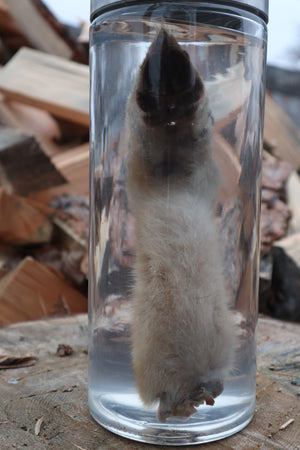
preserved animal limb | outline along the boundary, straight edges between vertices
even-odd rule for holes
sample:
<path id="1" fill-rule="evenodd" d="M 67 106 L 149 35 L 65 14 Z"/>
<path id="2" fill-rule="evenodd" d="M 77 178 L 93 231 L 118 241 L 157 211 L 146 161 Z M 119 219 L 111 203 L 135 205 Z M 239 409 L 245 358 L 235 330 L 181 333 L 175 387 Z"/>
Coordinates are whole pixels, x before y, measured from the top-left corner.
<path id="1" fill-rule="evenodd" d="M 129 140 L 129 152 L 127 164 L 127 190 L 131 206 L 134 212 L 137 244 L 133 292 L 132 357 L 137 386 L 141 398 L 147 406 L 159 401 L 158 419 L 164 423 L 168 417 L 188 418 L 200 404 L 214 405 L 214 400 L 223 390 L 223 380 L 232 367 L 236 342 L 236 331 L 225 290 L 215 217 L 215 204 L 220 178 L 217 166 L 212 156 L 212 121 L 203 82 L 190 61 L 189 55 L 178 44 L 174 38 L 162 29 L 150 47 L 140 69 L 128 102 L 126 116 L 126 130 Z"/>

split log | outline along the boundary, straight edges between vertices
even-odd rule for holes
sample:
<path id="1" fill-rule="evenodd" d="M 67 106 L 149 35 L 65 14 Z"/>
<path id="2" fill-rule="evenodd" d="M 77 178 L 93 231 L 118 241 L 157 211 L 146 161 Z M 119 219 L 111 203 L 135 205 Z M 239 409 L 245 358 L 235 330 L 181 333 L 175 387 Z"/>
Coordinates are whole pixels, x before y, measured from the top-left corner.
<path id="1" fill-rule="evenodd" d="M 271 248 L 275 241 L 282 238 L 286 235 L 288 228 L 288 224 L 291 217 L 291 213 L 286 203 L 286 184 L 292 169 L 289 163 L 272 158 L 263 161 L 262 178 L 262 195 L 261 218 L 261 223 L 260 227 L 261 231 L 261 256 L 265 255 Z"/>
<path id="2" fill-rule="evenodd" d="M 287 193 L 287 203 L 292 215 L 291 219 L 289 223 L 289 233 L 300 233 L 300 178 L 296 171 L 293 171 L 289 177 L 287 181 L 286 189 Z"/>
<path id="3" fill-rule="evenodd" d="M 273 207 L 269 208 L 266 202 L 262 202 L 261 211 L 261 256 L 265 255 L 271 248 L 275 241 L 282 238 L 286 235 L 288 227 L 288 222 L 291 216 L 290 212 L 288 208 L 285 203 L 280 200 L 275 198 L 272 202 L 272 206 Z"/>
<path id="4" fill-rule="evenodd" d="M 50 208 L 28 199 L 13 195 L 7 193 L 4 188 L 0 188 L 0 215 L 2 219 L 0 222 L 0 242 L 14 246 L 20 246 L 45 243 L 50 242 L 52 236 L 53 228 L 50 218 L 53 210 Z"/>
<path id="5" fill-rule="evenodd" d="M 82 251 L 87 249 L 87 242 L 76 233 L 70 224 L 60 218 L 56 216 L 53 218 L 54 230 L 54 241 L 56 245 L 60 248 L 64 248 L 70 251 Z"/>
<path id="6" fill-rule="evenodd" d="M 0 25 L 1 35 L 4 36 L 8 35 L 10 36 L 17 35 L 21 35 L 22 33 L 21 29 L 19 27 L 9 12 L 8 9 L 7 5 L 5 0 L 0 1 Z"/>
<path id="7" fill-rule="evenodd" d="M 53 200 L 50 204 L 56 212 L 53 222 L 55 225 L 55 240 L 58 245 L 63 248 L 67 248 L 70 250 L 86 251 L 88 246 L 89 214 L 89 204 L 87 198 L 80 196 L 75 196 L 63 195 Z"/>
<path id="8" fill-rule="evenodd" d="M 57 138 L 57 143 L 61 146 L 66 146 L 66 151 L 74 147 L 79 146 L 85 143 L 89 140 L 89 128 L 85 125 L 77 123 L 76 124 L 72 121 L 56 117 L 56 121 L 60 131 L 60 136 L 58 140 Z"/>
<path id="9" fill-rule="evenodd" d="M 55 198 L 64 195 L 74 196 L 78 195 L 88 197 L 89 193 L 89 142 L 78 147 L 58 153 L 52 157 L 52 162 L 60 173 L 63 175 L 67 182 L 66 184 L 55 187 L 51 187 L 48 189 L 33 193 L 29 197 L 35 200 L 47 204 Z"/>
<path id="10" fill-rule="evenodd" d="M 22 261 L 23 257 L 18 251 L 18 249 L 1 243 L 0 246 L 0 279 L 7 274 L 12 270 L 16 268 L 18 264 Z"/>
<path id="11" fill-rule="evenodd" d="M 85 21 L 81 21 L 81 29 L 80 34 L 77 40 L 86 46 L 89 46 L 89 33 L 90 25 L 89 23 Z"/>
<path id="12" fill-rule="evenodd" d="M 26 46 L 30 47 L 30 43 L 21 30 L 9 12 L 7 7 L 3 0 L 0 3 L 0 31 L 2 46 L 2 53 L 0 52 L 0 59 L 1 63 L 7 62 L 17 50 L 21 47 Z"/>
<path id="13" fill-rule="evenodd" d="M 63 175 L 68 183 L 67 189 L 64 189 L 64 193 L 71 195 L 89 196 L 89 143 L 87 143 L 56 155 L 52 158 L 52 162 Z"/>
<path id="14" fill-rule="evenodd" d="M 0 127 L 0 185 L 4 185 L 8 192 L 26 196 L 31 192 L 63 184 L 66 180 L 52 163 L 50 159 L 44 152 L 35 138 L 22 132 L 5 127 Z"/>
<path id="15" fill-rule="evenodd" d="M 46 154 L 50 157 L 63 152 L 87 142 L 89 137 L 89 132 L 87 127 L 82 125 L 56 118 L 48 112 L 42 109 L 5 98 L 0 92 L 0 122 L 5 126 L 12 128 L 16 128 L 28 134 L 33 134 L 42 147 Z"/>
<path id="16" fill-rule="evenodd" d="M 69 59 L 73 59 L 82 63 L 87 63 L 88 59 L 87 53 L 82 45 L 74 39 L 67 26 L 61 24 L 41 0 L 9 0 L 5 0 L 7 9 L 32 46 L 39 50 Z"/>
<path id="17" fill-rule="evenodd" d="M 291 164 L 295 170 L 300 170 L 300 135 L 299 131 L 292 121 L 287 115 L 276 103 L 267 92 L 266 97 L 265 117 L 264 126 L 264 145 L 265 149 L 278 158 Z"/>
<path id="18" fill-rule="evenodd" d="M 4 93 L 7 98 L 23 102 L 24 103 L 42 108 L 56 116 L 77 123 L 87 126 L 89 125 L 89 66 L 66 60 L 62 58 L 26 48 L 22 48 L 18 52 L 3 68 L 0 73 L 0 90 Z"/>
<path id="19" fill-rule="evenodd" d="M 69 251 L 64 249 L 60 249 L 53 245 L 49 245 L 34 249 L 30 252 L 34 259 L 43 264 L 56 270 L 65 276 L 68 281 L 77 288 L 86 294 L 86 280 L 87 278 L 85 274 L 81 269 L 81 265 L 83 258 L 85 255 L 85 250 L 77 250 Z"/>
<path id="20" fill-rule="evenodd" d="M 287 181 L 292 171 L 292 167 L 289 163 L 273 158 L 273 160 L 263 160 L 262 173 L 262 188 L 266 190 L 270 190 L 277 194 L 280 199 L 284 201 L 286 200 L 286 187 Z"/>
<path id="21" fill-rule="evenodd" d="M 4 277 L 0 281 L 0 325 L 21 321 L 34 320 L 53 315 L 64 315 L 74 313 L 86 312 L 87 308 L 87 303 L 86 298 L 66 282 L 63 276 L 54 270 L 47 267 L 36 261 L 32 257 L 27 257 L 16 269 Z"/>
<path id="22" fill-rule="evenodd" d="M 38 141 L 47 155 L 51 156 L 56 153 L 62 151 L 62 148 L 57 145 L 54 141 L 60 140 L 61 136 L 61 132 L 57 122 L 52 115 L 45 111 L 34 107 L 17 102 L 8 100 L 0 93 L 0 123 L 4 126 L 16 129 L 30 135 L 33 135 Z"/>
<path id="23" fill-rule="evenodd" d="M 77 195 L 73 196 L 69 195 L 62 195 L 52 200 L 50 206 L 55 210 L 55 214 L 52 220 L 54 227 L 53 243 L 61 249 L 66 249 L 69 251 L 79 251 L 85 254 L 88 246 L 89 214 L 89 207 L 88 198 Z"/>

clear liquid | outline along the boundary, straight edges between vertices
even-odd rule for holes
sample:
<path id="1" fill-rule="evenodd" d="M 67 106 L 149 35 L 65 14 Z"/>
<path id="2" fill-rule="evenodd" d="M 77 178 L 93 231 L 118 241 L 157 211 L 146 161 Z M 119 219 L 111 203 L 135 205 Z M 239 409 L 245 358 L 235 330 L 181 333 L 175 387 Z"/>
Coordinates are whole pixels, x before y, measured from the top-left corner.
<path id="1" fill-rule="evenodd" d="M 158 21 L 130 19 L 130 8 L 121 20 L 107 20 L 104 24 L 96 25 L 92 36 L 91 55 L 92 76 L 91 125 L 92 160 L 91 201 L 90 284 L 89 402 L 91 414 L 104 427 L 118 434 L 139 441 L 164 445 L 189 445 L 217 440 L 237 432 L 248 424 L 254 414 L 256 365 L 255 352 L 255 328 L 257 313 L 257 270 L 259 211 L 259 185 L 262 120 L 263 91 L 262 72 L 264 61 L 264 43 L 254 22 L 241 20 L 241 31 L 232 31 L 220 26 L 171 25 L 174 35 L 190 56 L 204 83 L 215 122 L 214 126 L 215 158 L 223 170 L 217 220 L 219 228 L 226 288 L 231 307 L 235 310 L 240 329 L 238 350 L 236 354 L 234 368 L 224 382 L 224 390 L 212 406 L 200 405 L 197 412 L 184 421 L 171 418 L 164 424 L 157 420 L 157 405 L 147 409 L 143 404 L 137 391 L 131 360 L 131 340 L 130 327 L 132 311 L 131 292 L 135 241 L 133 215 L 127 200 L 125 171 L 127 154 L 122 141 L 126 103 L 136 75 L 159 25 Z M 225 24 L 227 18 L 233 19 L 230 15 L 224 15 Z"/>
<path id="2" fill-rule="evenodd" d="M 194 444 L 213 441 L 233 434 L 245 427 L 253 416 L 255 405 L 255 389 L 256 365 L 254 357 L 255 351 L 255 345 L 252 338 L 248 340 L 238 354 L 239 369 L 232 375 L 225 380 L 223 393 L 215 399 L 214 407 L 201 405 L 198 412 L 185 421 L 171 419 L 165 425 L 157 420 L 156 413 L 157 407 L 145 409 L 137 392 L 131 364 L 130 342 L 125 338 L 123 343 L 121 338 L 103 337 L 101 331 L 95 331 L 94 338 L 94 352 L 90 354 L 89 381 L 89 404 L 91 413 L 96 420 L 106 428 L 125 437 L 139 441 L 164 445 L 173 445 Z"/>

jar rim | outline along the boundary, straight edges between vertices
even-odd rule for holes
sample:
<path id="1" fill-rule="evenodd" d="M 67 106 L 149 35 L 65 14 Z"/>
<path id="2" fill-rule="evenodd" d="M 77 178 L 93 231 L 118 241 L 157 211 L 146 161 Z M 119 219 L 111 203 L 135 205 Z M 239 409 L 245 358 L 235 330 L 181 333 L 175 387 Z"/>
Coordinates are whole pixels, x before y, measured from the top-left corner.
<path id="1" fill-rule="evenodd" d="M 202 3 L 222 4 L 227 6 L 231 6 L 250 11 L 263 19 L 268 24 L 269 0 L 222 0 L 218 1 L 214 0 L 206 0 Z M 116 7 L 128 6 L 138 2 L 138 0 L 90 0 L 90 18 L 91 22 L 99 15 L 103 12 L 110 10 Z M 201 3 L 199 0 L 198 3 Z"/>

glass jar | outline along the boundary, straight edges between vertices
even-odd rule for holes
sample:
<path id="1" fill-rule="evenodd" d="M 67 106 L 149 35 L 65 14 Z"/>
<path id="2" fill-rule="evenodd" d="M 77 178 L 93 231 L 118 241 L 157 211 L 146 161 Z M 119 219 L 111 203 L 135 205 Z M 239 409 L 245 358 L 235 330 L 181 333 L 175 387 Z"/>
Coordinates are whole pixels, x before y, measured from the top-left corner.
<path id="1" fill-rule="evenodd" d="M 120 435 L 143 442 L 165 445 L 189 445 L 217 440 L 238 432 L 249 423 L 254 413 L 256 377 L 255 334 L 257 315 L 261 159 L 263 124 L 268 1 L 119 1 L 92 0 L 92 21 L 90 39 L 91 100 L 90 240 L 89 339 L 89 403 L 92 416 L 104 427 Z"/>

